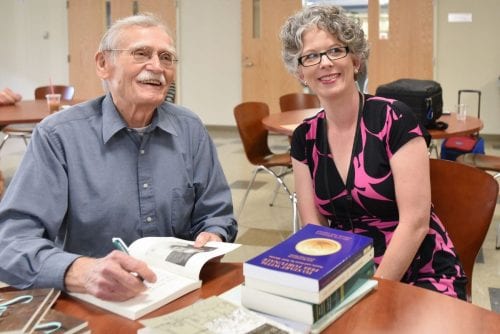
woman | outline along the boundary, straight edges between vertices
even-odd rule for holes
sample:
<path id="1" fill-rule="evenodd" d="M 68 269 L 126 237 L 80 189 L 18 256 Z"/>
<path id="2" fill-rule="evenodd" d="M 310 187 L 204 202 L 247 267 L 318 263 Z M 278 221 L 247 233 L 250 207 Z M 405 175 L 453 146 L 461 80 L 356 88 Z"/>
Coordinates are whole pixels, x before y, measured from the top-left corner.
<path id="1" fill-rule="evenodd" d="M 368 56 L 368 46 L 359 22 L 346 16 L 341 8 L 324 5 L 307 7 L 287 20 L 281 31 L 283 58 L 287 68 L 317 95 L 323 108 L 316 116 L 304 121 L 294 132 L 291 151 L 300 216 L 303 224 L 320 224 L 369 236 L 374 240 L 376 276 L 405 282 L 440 292 L 455 297 L 466 299 L 466 278 L 447 233 L 431 207 L 429 165 L 425 129 L 419 126 L 409 107 L 397 101 L 361 94 L 356 86 L 356 79 Z"/>

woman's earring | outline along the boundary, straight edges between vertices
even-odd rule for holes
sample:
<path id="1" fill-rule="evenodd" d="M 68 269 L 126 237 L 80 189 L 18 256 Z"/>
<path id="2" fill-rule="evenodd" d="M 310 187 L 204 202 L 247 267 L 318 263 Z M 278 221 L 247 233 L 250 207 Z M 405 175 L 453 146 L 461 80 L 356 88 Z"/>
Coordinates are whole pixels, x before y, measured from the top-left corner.
<path id="1" fill-rule="evenodd" d="M 303 85 L 306 86 L 308 86 L 307 81 L 303 81 Z"/>
<path id="2" fill-rule="evenodd" d="M 358 74 L 359 71 L 358 68 L 354 68 L 354 74 Z"/>

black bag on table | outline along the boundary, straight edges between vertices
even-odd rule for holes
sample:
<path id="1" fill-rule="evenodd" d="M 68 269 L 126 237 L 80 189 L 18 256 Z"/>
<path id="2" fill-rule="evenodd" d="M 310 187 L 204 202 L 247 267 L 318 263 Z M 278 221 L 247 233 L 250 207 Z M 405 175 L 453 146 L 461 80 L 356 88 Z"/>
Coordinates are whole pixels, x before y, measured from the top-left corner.
<path id="1" fill-rule="evenodd" d="M 400 79 L 389 83 L 381 85 L 376 89 L 376 96 L 394 99 L 403 102 L 411 108 L 415 114 L 419 122 L 426 128 L 436 128 L 439 126 L 446 126 L 446 124 L 437 125 L 436 121 L 442 114 L 443 107 L 442 88 L 438 82 L 430 80 L 408 79 Z"/>

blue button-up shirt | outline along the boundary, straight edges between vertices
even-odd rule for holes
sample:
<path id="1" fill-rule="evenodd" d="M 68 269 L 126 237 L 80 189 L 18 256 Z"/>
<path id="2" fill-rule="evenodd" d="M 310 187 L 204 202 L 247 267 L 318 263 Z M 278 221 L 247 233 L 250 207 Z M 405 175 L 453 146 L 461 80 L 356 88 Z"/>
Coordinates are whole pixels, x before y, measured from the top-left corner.
<path id="1" fill-rule="evenodd" d="M 229 188 L 218 159 L 215 147 L 201 121 L 193 112 L 167 102 L 157 108 L 151 123 L 142 134 L 128 128 L 113 104 L 111 95 L 70 107 L 44 119 L 35 130 L 22 162 L 11 182 L 0 204 L 0 279 L 19 288 L 52 286 L 64 290 L 64 274 L 71 263 L 79 256 L 103 257 L 113 249 L 111 237 L 121 237 L 127 244 L 145 236 L 172 236 L 193 240 L 202 231 L 216 232 L 228 241 L 234 241 L 237 231 Z"/>

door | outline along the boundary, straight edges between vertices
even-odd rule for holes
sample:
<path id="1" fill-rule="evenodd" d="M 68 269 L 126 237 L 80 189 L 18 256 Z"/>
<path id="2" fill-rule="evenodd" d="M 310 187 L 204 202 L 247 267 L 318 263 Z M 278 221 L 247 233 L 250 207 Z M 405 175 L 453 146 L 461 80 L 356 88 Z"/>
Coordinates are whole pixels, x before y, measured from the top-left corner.
<path id="1" fill-rule="evenodd" d="M 379 35 L 379 0 L 369 0 L 368 14 L 370 53 L 368 65 L 368 92 L 374 94 L 378 85 L 402 78 L 433 79 L 433 0 L 395 0 L 389 1 L 389 32 L 381 39 Z"/>
<path id="2" fill-rule="evenodd" d="M 242 101 L 258 101 L 268 103 L 271 112 L 279 112 L 279 97 L 284 94 L 303 91 L 297 79 L 286 70 L 281 59 L 281 49 L 279 39 L 279 31 L 286 18 L 301 8 L 301 0 L 241 0 L 242 10 Z"/>
<path id="3" fill-rule="evenodd" d="M 104 94 L 100 80 L 95 73 L 95 67 L 94 56 L 102 36 L 107 28 L 107 22 L 113 22 L 117 19 L 141 12 L 150 12 L 160 17 L 167 25 L 175 38 L 176 16 L 176 0 L 139 0 L 135 1 L 129 0 L 68 0 L 68 25 L 69 47 L 69 74 L 70 84 L 75 86 L 75 99 L 90 99 Z"/>

